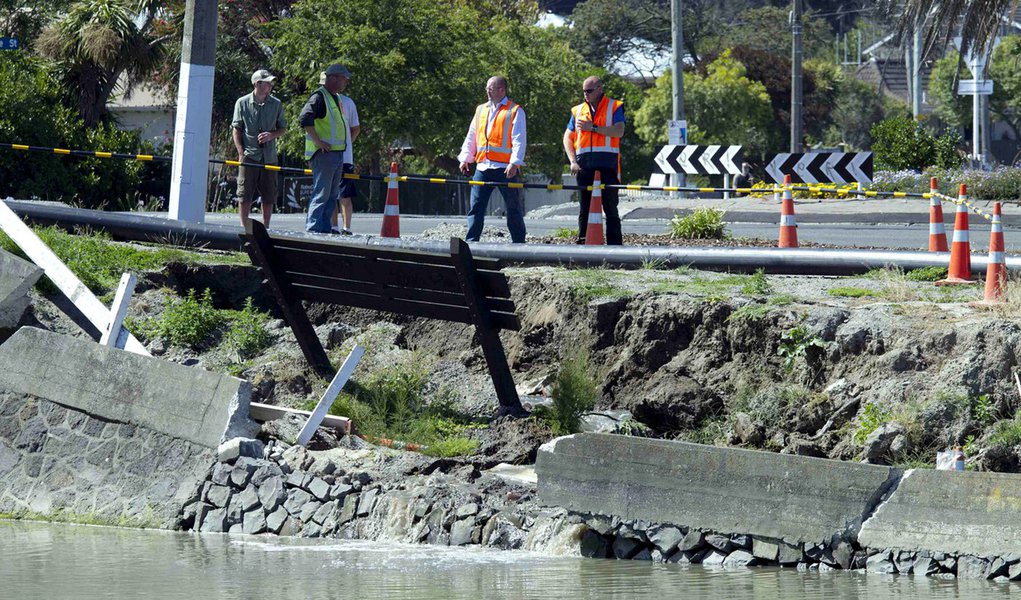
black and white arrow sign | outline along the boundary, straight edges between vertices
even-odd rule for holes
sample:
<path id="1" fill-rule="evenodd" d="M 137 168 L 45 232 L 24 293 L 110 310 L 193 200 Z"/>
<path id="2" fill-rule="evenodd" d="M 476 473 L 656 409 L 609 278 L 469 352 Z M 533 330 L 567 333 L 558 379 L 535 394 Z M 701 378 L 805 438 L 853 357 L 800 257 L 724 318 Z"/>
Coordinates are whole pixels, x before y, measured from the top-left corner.
<path id="1" fill-rule="evenodd" d="M 853 153 L 827 152 L 817 152 L 815 153 L 779 153 L 766 167 L 766 173 L 777 183 L 782 183 L 785 175 L 791 175 L 793 183 L 871 183 L 873 174 L 873 156 L 871 152 Z"/>
<path id="2" fill-rule="evenodd" d="M 667 145 L 662 148 L 655 158 L 657 165 L 666 173 L 683 173 L 691 175 L 712 175 L 725 174 L 736 175 L 741 173 L 740 165 L 743 161 L 742 146 L 731 146 L 711 145 L 707 146 L 689 145 Z"/>

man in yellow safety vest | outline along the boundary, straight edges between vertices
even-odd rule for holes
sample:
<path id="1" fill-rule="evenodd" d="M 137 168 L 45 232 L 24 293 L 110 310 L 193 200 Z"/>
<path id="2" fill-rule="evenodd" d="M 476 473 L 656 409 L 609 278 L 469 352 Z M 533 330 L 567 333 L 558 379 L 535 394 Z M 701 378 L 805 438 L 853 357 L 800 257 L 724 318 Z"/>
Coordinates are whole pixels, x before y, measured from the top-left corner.
<path id="1" fill-rule="evenodd" d="M 310 163 L 313 174 L 313 190 L 306 221 L 306 232 L 331 233 L 331 216 L 336 209 L 340 194 L 345 151 L 349 142 L 347 138 L 348 128 L 339 94 L 342 87 L 341 78 L 350 79 L 351 73 L 344 65 L 332 64 L 325 71 L 325 83 L 312 94 L 300 113 L 299 122 L 305 131 L 305 156 Z"/>

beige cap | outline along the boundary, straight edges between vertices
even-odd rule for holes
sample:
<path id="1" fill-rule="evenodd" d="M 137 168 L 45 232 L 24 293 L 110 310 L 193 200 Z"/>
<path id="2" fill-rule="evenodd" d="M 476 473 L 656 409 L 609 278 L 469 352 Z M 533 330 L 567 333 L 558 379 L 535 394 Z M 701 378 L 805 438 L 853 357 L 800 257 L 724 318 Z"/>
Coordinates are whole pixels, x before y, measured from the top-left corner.
<path id="1" fill-rule="evenodd" d="M 256 71 L 252 75 L 251 80 L 252 84 L 265 81 L 266 82 L 274 82 L 277 78 L 269 72 L 269 71 L 265 69 L 261 69 Z"/>

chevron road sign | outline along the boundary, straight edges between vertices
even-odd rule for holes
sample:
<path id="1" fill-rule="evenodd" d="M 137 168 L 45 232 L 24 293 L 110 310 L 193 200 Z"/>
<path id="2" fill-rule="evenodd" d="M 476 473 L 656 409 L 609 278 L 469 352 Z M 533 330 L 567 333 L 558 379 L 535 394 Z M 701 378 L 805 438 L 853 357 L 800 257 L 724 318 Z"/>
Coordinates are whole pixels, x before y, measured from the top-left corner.
<path id="1" fill-rule="evenodd" d="M 683 173 L 691 175 L 736 175 L 741 173 L 740 165 L 743 161 L 742 146 L 733 146 L 711 145 L 706 146 L 692 145 L 665 145 L 655 158 L 657 165 L 666 173 Z"/>
<path id="2" fill-rule="evenodd" d="M 777 183 L 783 182 L 785 175 L 791 175 L 793 183 L 871 183 L 873 172 L 873 154 L 869 152 L 853 153 L 831 152 L 817 152 L 813 153 L 781 153 L 776 155 L 765 168 L 767 174 Z"/>

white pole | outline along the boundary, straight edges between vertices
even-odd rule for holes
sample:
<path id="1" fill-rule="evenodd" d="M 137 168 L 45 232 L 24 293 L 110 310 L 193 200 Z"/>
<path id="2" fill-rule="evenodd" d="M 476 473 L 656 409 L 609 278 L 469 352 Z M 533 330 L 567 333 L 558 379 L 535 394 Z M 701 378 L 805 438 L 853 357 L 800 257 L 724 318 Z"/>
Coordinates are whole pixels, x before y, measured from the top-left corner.
<path id="1" fill-rule="evenodd" d="M 723 182 L 724 180 L 723 187 L 726 188 L 731 188 L 731 175 L 728 173 L 723 173 Z M 723 193 L 723 199 L 726 200 L 730 198 L 730 192 L 726 190 Z"/>
<path id="2" fill-rule="evenodd" d="M 980 120 L 980 98 L 976 88 L 973 95 L 973 137 L 972 141 L 973 147 L 973 159 L 975 162 L 975 166 L 980 166 L 982 161 L 981 155 Z M 978 54 L 973 54 L 972 67 L 973 80 L 975 81 L 977 87 L 982 78 L 979 72 Z"/>
<path id="3" fill-rule="evenodd" d="M 122 325 L 128 309 L 128 305 L 133 295 L 136 283 L 136 277 L 130 273 L 123 273 L 111 307 L 112 315 L 109 323 L 104 330 L 100 340 L 101 345 L 124 348 L 121 341 Z M 123 336 L 125 343 L 127 336 Z"/>
<path id="4" fill-rule="evenodd" d="M 333 379 L 299 434 L 296 443 L 301 446 L 306 446 L 332 405 L 334 400 L 348 380 L 365 352 L 365 348 L 356 344 Z"/>

